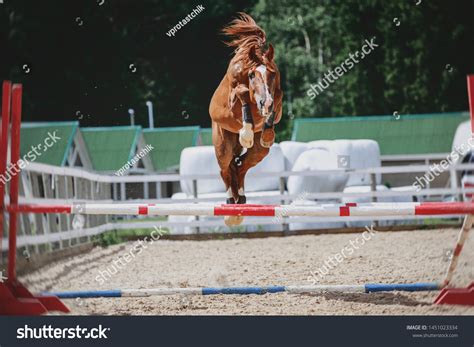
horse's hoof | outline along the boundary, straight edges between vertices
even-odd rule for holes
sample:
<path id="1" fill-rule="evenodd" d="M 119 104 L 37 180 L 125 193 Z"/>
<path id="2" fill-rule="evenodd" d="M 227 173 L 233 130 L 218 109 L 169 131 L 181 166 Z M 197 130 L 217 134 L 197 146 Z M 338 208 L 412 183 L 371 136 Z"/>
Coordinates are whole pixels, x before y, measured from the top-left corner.
<path id="1" fill-rule="evenodd" d="M 235 204 L 235 200 L 232 196 L 232 198 L 227 198 L 226 200 L 226 204 Z"/>
<path id="2" fill-rule="evenodd" d="M 241 224 L 244 218 L 243 216 L 225 216 L 224 219 L 225 224 L 230 227 L 232 226 L 236 226 Z"/>
<path id="3" fill-rule="evenodd" d="M 246 196 L 239 195 L 238 202 L 236 203 L 241 204 L 245 204 L 246 202 Z"/>
<path id="4" fill-rule="evenodd" d="M 225 216 L 224 219 L 225 224 L 229 227 L 233 226 L 234 225 L 233 222 L 234 224 L 233 216 Z"/>
<path id="5" fill-rule="evenodd" d="M 260 145 L 265 148 L 269 148 L 273 145 L 275 138 L 275 133 L 272 127 L 267 129 L 263 130 L 260 139 Z"/>
<path id="6" fill-rule="evenodd" d="M 253 140 L 247 141 L 241 140 L 239 141 L 242 147 L 247 148 L 249 149 L 253 147 Z"/>
<path id="7" fill-rule="evenodd" d="M 252 124 L 244 123 L 242 128 L 239 132 L 239 141 L 243 148 L 251 148 L 253 145 L 254 138 L 254 134 L 252 128 Z"/>
<path id="8" fill-rule="evenodd" d="M 244 220 L 244 216 L 234 216 L 234 225 L 240 225 L 243 221 Z"/>

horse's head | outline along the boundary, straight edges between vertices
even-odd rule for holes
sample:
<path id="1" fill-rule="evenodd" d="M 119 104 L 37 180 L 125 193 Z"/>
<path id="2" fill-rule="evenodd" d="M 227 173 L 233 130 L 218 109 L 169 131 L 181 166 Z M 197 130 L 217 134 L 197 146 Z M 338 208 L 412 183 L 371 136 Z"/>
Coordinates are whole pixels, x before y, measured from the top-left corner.
<path id="1" fill-rule="evenodd" d="M 274 62 L 274 50 L 272 45 L 270 43 L 268 50 L 264 53 L 262 57 L 257 56 L 255 49 L 250 49 L 250 57 L 252 61 L 257 62 L 257 65 L 251 68 L 248 72 L 249 87 L 251 100 L 256 103 L 261 115 L 266 118 L 270 117 L 274 110 L 274 103 L 275 91 L 278 83 L 279 73 Z"/>

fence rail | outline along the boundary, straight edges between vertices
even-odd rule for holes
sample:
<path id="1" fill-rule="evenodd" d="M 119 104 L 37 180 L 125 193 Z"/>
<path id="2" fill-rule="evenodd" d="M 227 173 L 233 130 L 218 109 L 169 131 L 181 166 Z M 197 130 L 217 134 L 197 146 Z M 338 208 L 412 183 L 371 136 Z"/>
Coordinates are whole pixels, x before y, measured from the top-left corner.
<path id="1" fill-rule="evenodd" d="M 58 167 L 45 164 L 34 163 L 30 163 L 25 170 L 45 174 L 69 176 L 86 179 L 100 183 L 132 183 L 167 182 L 178 182 L 184 180 L 222 179 L 219 174 L 201 174 L 191 175 L 169 174 L 154 174 L 144 175 L 124 176 L 104 175 L 76 168 Z M 433 168 L 429 165 L 406 165 L 404 166 L 389 166 L 359 169 L 343 169 L 308 171 L 291 171 L 263 172 L 249 173 L 247 177 L 265 178 L 270 177 L 281 177 L 286 178 L 292 176 L 325 176 L 335 174 L 383 174 L 420 173 L 429 172 Z M 474 170 L 474 164 L 468 163 L 466 164 L 459 164 L 450 166 L 446 172 L 469 170 Z"/>
<path id="2" fill-rule="evenodd" d="M 159 174 L 128 176 L 117 176 L 100 174 L 77 168 L 59 167 L 37 163 L 30 163 L 21 173 L 20 204 L 62 204 L 82 202 L 87 203 L 124 203 L 137 202 L 166 204 L 171 203 L 205 203 L 222 201 L 222 197 L 198 197 L 199 180 L 220 179 L 220 175 L 199 175 Z M 218 231 L 228 231 L 220 219 L 199 219 L 183 221 L 157 221 L 143 220 L 141 216 L 134 222 L 127 221 L 133 217 L 85 216 L 85 225 L 77 231 L 71 228 L 75 216 L 63 215 L 22 214 L 19 222 L 20 228 L 18 244 L 29 252 L 41 253 L 64 248 L 91 241 L 91 237 L 111 230 L 141 228 L 151 228 L 155 226 L 170 227 L 192 227 L 197 231 L 203 228 L 214 228 Z M 365 174 L 371 177 L 371 191 L 356 193 L 339 192 L 305 193 L 303 199 L 314 200 L 333 200 L 361 198 L 368 198 L 374 201 L 389 197 L 417 197 L 418 201 L 440 200 L 461 201 L 465 193 L 474 193 L 474 188 L 461 188 L 459 182 L 459 171 L 474 171 L 474 164 L 457 164 L 449 167 L 446 171 L 450 177 L 448 186 L 444 188 L 425 188 L 420 190 L 386 191 L 377 191 L 375 183 L 376 175 L 383 174 L 422 174 L 430 171 L 431 165 L 388 166 L 362 169 L 345 169 L 296 172 L 290 171 L 253 173 L 250 177 L 280 177 L 280 191 L 271 196 L 255 193 L 248 195 L 255 199 L 264 199 L 275 204 L 288 203 L 302 198 L 302 194 L 288 194 L 285 188 L 285 179 L 291 176 L 300 176 L 313 177 L 337 174 Z M 163 196 L 158 184 L 178 182 L 184 180 L 193 181 L 194 195 L 184 199 L 174 199 Z M 242 227 L 262 225 L 280 225 L 282 230 L 288 230 L 288 224 L 295 222 L 300 223 L 321 222 L 317 219 L 301 217 L 296 220 L 288 218 L 250 218 L 245 219 Z M 369 218 L 378 221 L 395 220 L 417 220 L 431 217 L 407 216 L 402 217 L 393 216 L 385 217 Z M 136 198 L 126 189 L 126 185 L 143 184 L 143 189 Z M 367 217 L 345 217 L 343 221 L 367 221 Z M 324 218 L 324 222 L 341 222 L 341 217 Z M 149 191 L 148 186 L 151 182 L 157 184 L 154 194 Z M 0 239 L 2 252 L 7 249 L 8 243 Z M 441 159 L 441 154 L 433 155 L 428 159 Z M 454 216 L 438 216 L 435 218 L 454 218 Z M 4 222 L 8 223 L 8 215 Z"/>

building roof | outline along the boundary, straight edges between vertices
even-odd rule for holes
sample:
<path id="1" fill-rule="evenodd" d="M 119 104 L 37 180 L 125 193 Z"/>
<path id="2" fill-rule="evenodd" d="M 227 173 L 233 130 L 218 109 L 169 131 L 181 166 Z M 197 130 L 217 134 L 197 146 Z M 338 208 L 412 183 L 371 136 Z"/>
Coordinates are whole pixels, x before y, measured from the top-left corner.
<path id="1" fill-rule="evenodd" d="M 350 139 L 372 139 L 378 142 L 383 155 L 401 155 L 412 154 L 445 153 L 450 152 L 455 132 L 459 124 L 469 119 L 469 112 L 456 112 L 452 113 L 425 114 L 417 115 L 379 116 L 325 118 L 308 118 L 295 120 L 292 140 L 304 142 L 319 140 Z"/>
<path id="2" fill-rule="evenodd" d="M 69 153 L 73 145 L 74 138 L 79 126 L 79 122 L 39 122 L 37 123 L 21 123 L 21 137 L 20 154 L 22 158 L 30 152 L 36 156 L 35 162 L 59 166 L 65 166 Z M 47 139 L 47 143 L 52 145 L 49 147 L 45 145 L 45 140 L 49 137 L 55 137 L 55 142 Z"/>
<path id="3" fill-rule="evenodd" d="M 171 127 L 148 129 L 144 129 L 143 132 L 145 143 L 152 145 L 154 149 L 148 154 L 151 159 L 153 166 L 156 171 L 164 171 L 174 169 L 178 167 L 182 150 L 187 147 L 196 146 L 199 138 L 199 126 L 190 126 L 186 127 Z"/>
<path id="4" fill-rule="evenodd" d="M 92 168 L 97 171 L 115 171 L 119 169 L 134 157 L 141 130 L 141 126 L 116 126 L 112 127 L 98 127 L 80 128 L 92 163 Z"/>

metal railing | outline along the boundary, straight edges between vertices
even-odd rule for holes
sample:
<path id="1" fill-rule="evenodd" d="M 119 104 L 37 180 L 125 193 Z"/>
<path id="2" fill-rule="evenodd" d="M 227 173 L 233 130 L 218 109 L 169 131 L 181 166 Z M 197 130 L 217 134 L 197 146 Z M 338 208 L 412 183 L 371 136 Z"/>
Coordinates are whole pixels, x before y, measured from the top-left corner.
<path id="1" fill-rule="evenodd" d="M 55 194 L 46 197 L 37 186 L 34 179 L 22 179 L 24 188 L 22 192 L 29 192 L 28 196 L 22 195 L 19 202 L 44 204 L 80 202 L 108 202 L 123 203 L 131 200 L 126 198 L 126 189 L 123 189 L 120 199 L 114 198 L 112 192 L 116 186 L 124 186 L 128 184 L 142 184 L 174 182 L 185 180 L 192 181 L 193 194 L 184 199 L 162 198 L 160 190 L 156 190 L 155 198 L 146 198 L 133 199 L 134 202 L 159 203 L 194 203 L 223 201 L 225 193 L 220 197 L 203 197 L 197 194 L 200 180 L 220 179 L 219 175 L 201 175 L 157 174 L 134 176 L 114 176 L 95 173 L 76 168 L 50 166 L 45 164 L 30 163 L 21 174 L 27 176 L 38 175 L 43 178 L 43 185 L 47 182 L 56 182 L 52 190 L 56 192 L 61 189 L 61 182 L 66 182 L 68 177 L 72 182 L 74 189 L 66 194 Z M 276 193 L 270 196 L 256 192 L 252 194 L 251 199 L 260 199 L 277 204 L 285 204 L 302 198 L 300 194 L 289 194 L 285 188 L 285 180 L 291 176 L 300 176 L 313 177 L 337 174 L 364 174 L 370 176 L 370 191 L 354 193 L 343 192 L 305 193 L 303 199 L 312 200 L 343 199 L 366 198 L 374 201 L 388 197 L 402 196 L 411 198 L 416 197 L 419 201 L 447 199 L 461 201 L 464 193 L 474 193 L 474 188 L 462 188 L 459 184 L 459 171 L 474 170 L 474 164 L 458 164 L 450 166 L 446 172 L 450 175 L 449 186 L 444 188 L 426 188 L 418 190 L 394 191 L 377 191 L 376 176 L 382 174 L 424 174 L 432 168 L 428 165 L 391 166 L 359 169 L 340 169 L 320 171 L 302 171 L 262 172 L 247 175 L 251 177 L 278 177 L 280 183 Z M 46 216 L 35 216 L 27 215 L 22 218 L 21 225 L 23 229 L 18 238 L 18 245 L 24 247 L 44 244 L 59 243 L 59 248 L 71 246 L 71 240 L 90 241 L 90 237 L 110 230 L 140 228 L 151 228 L 155 226 L 169 227 L 218 228 L 229 231 L 220 219 L 185 221 L 151 221 L 138 217 L 138 221 L 129 222 L 125 220 L 113 219 L 88 220 L 91 216 L 86 216 L 86 226 L 78 230 L 71 229 L 71 217 L 61 227 L 51 228 L 55 218 L 45 220 Z M 246 218 L 242 226 L 269 225 L 280 225 L 283 231 L 288 230 L 288 224 L 294 222 L 303 223 L 320 222 L 324 219 L 306 218 L 293 219 L 266 217 L 262 218 Z M 369 218 L 373 220 L 397 220 L 420 219 L 419 216 L 398 218 L 390 217 Z M 368 217 L 344 217 L 344 221 L 367 221 Z M 110 195 L 94 194 L 100 186 L 102 190 L 110 190 Z M 341 217 L 324 218 L 325 222 L 341 222 Z M 39 233 L 37 223 L 42 223 L 45 228 L 43 232 Z M 81 198 L 79 186 L 87 190 L 82 196 L 89 198 Z M 24 227 L 27 222 L 32 223 L 29 228 Z M 8 242 L 3 242 L 3 251 L 7 246 Z M 453 216 L 446 216 L 442 218 L 453 218 Z M 59 217 L 56 223 L 60 224 Z"/>

